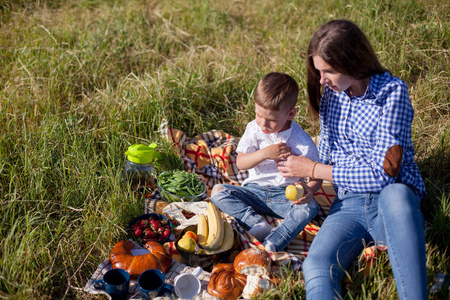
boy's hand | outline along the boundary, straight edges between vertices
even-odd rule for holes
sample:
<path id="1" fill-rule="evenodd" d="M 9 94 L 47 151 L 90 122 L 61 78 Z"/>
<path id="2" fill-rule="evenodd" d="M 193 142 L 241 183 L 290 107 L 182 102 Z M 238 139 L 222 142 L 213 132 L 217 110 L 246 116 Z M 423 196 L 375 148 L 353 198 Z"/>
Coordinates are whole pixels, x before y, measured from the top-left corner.
<path id="1" fill-rule="evenodd" d="M 293 204 L 304 204 L 309 202 L 314 199 L 313 198 L 314 193 L 308 185 L 302 181 L 300 181 L 300 183 L 303 187 L 305 192 L 303 197 L 296 201 L 293 201 Z"/>
<path id="2" fill-rule="evenodd" d="M 291 147 L 289 147 L 284 143 L 280 143 L 278 144 L 271 145 L 263 149 L 264 150 L 266 159 L 271 159 L 277 161 L 285 159 L 289 156 L 291 155 Z"/>

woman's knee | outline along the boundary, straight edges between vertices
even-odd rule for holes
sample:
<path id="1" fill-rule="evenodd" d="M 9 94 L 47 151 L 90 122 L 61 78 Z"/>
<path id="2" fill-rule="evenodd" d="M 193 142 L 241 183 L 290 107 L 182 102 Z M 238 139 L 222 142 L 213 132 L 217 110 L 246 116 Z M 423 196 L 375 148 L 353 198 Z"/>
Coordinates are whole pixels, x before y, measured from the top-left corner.
<path id="1" fill-rule="evenodd" d="M 414 196 L 414 194 L 412 190 L 407 185 L 400 183 L 392 183 L 394 184 L 390 184 L 383 188 L 381 192 L 380 193 L 380 198 L 397 198 L 404 199 L 409 197 Z"/>
<path id="2" fill-rule="evenodd" d="M 379 208 L 386 213 L 391 213 L 394 215 L 398 213 L 404 213 L 411 210 L 420 210 L 420 202 L 414 193 L 407 185 L 399 183 L 395 183 L 387 186 L 380 192 L 379 199 Z"/>

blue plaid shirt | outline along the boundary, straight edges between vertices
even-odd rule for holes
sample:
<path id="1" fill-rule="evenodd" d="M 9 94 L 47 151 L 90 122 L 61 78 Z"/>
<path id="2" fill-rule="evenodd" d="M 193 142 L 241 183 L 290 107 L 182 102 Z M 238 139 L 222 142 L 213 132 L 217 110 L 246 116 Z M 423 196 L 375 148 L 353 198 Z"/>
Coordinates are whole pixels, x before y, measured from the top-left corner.
<path id="1" fill-rule="evenodd" d="M 321 130 L 319 148 L 320 161 L 325 164 L 333 165 L 332 177 L 337 194 L 347 191 L 360 193 L 379 192 L 387 185 L 396 182 L 404 183 L 411 187 L 420 199 L 426 194 L 424 184 L 417 166 L 414 160 L 414 148 L 411 137 L 411 125 L 414 114 L 406 83 L 387 73 L 372 76 L 368 87 L 364 96 L 350 97 L 344 92 L 337 93 L 325 85 L 320 104 L 320 126 Z M 394 145 L 400 145 L 403 149 L 403 156 L 400 171 L 397 177 L 391 177 L 384 172 L 383 165 L 387 150 Z"/>

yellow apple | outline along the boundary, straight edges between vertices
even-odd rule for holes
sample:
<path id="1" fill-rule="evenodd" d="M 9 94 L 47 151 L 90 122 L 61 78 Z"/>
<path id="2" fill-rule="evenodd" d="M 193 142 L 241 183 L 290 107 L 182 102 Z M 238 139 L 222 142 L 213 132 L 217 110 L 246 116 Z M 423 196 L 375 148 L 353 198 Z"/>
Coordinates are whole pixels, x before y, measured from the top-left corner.
<path id="1" fill-rule="evenodd" d="M 292 201 L 296 201 L 303 197 L 304 195 L 304 189 L 302 185 L 288 185 L 285 190 L 286 198 Z"/>
<path id="2" fill-rule="evenodd" d="M 190 237 L 182 237 L 178 242 L 178 247 L 183 250 L 187 252 L 192 253 L 195 251 L 196 243 L 194 239 Z"/>

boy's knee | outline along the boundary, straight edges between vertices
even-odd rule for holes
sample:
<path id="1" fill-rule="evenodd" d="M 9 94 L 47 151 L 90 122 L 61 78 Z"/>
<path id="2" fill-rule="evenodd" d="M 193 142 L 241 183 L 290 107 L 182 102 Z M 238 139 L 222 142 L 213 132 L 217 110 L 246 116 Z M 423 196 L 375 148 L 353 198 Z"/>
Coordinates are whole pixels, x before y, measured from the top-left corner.
<path id="1" fill-rule="evenodd" d="M 216 184 L 213 188 L 211 192 L 211 196 L 214 196 L 212 195 L 216 194 L 221 191 L 225 190 L 224 186 L 221 184 Z"/>

